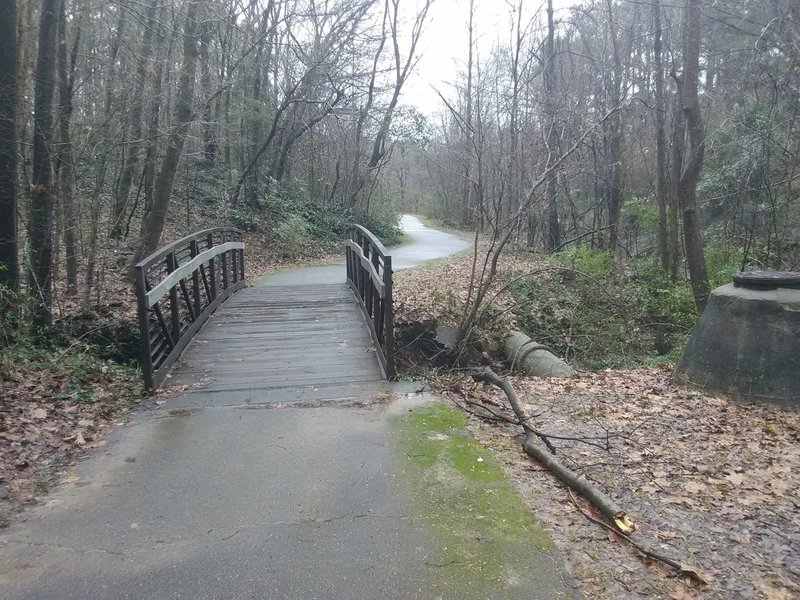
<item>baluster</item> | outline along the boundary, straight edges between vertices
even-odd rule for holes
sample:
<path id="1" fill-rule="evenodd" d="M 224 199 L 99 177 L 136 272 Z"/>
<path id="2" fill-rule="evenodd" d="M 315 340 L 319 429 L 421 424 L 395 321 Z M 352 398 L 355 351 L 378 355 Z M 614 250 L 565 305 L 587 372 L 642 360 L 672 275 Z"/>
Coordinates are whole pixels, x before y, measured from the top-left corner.
<path id="1" fill-rule="evenodd" d="M 202 310 L 200 287 L 200 265 L 192 272 L 192 291 L 194 306 L 195 318 L 201 314 Z M 198 244 L 197 240 L 192 240 L 190 243 L 190 255 L 193 260 L 199 253 Z"/>
<path id="2" fill-rule="evenodd" d="M 217 296 L 217 277 L 216 260 L 212 257 L 209 261 L 209 269 L 211 293 L 211 297 L 209 299 L 209 303 L 213 302 Z M 214 247 L 213 232 L 207 235 L 207 246 L 209 250 Z"/>
<path id="3" fill-rule="evenodd" d="M 228 267 L 228 263 L 227 258 L 228 252 L 223 252 L 221 255 L 222 286 L 224 292 L 228 289 L 228 282 L 229 278 Z"/>
<path id="4" fill-rule="evenodd" d="M 395 347 L 393 329 L 393 322 L 394 318 L 393 307 L 392 261 L 391 256 L 384 256 L 384 264 L 383 279 L 385 288 L 385 292 L 383 300 L 384 304 L 384 353 L 386 360 L 386 372 L 387 378 L 392 379 L 395 377 L 395 372 L 394 355 Z"/>
<path id="5" fill-rule="evenodd" d="M 180 337 L 181 333 L 180 328 L 180 316 L 178 304 L 178 284 L 171 286 L 169 293 L 169 297 L 172 331 L 173 339 L 177 341 Z M 167 255 L 166 260 L 168 273 L 171 273 L 177 269 L 178 265 L 177 259 L 174 250 Z"/>

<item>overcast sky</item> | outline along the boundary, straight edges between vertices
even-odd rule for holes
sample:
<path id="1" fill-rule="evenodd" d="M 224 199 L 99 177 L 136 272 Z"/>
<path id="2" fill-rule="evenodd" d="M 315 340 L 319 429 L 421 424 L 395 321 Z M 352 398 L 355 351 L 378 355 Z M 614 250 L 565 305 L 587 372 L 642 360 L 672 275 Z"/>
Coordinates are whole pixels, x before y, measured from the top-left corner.
<path id="1" fill-rule="evenodd" d="M 451 97 L 452 84 L 459 70 L 464 72 L 467 59 L 469 0 L 435 0 L 431 10 L 421 45 L 422 57 L 413 76 L 404 87 L 403 103 L 415 106 L 427 114 L 434 114 L 441 109 L 441 101 L 432 87 L 438 88 L 446 97 Z M 474 23 L 478 52 L 484 57 L 493 46 L 499 42 L 506 44 L 511 40 L 511 5 L 504 0 L 476 0 L 476 15 Z M 544 22 L 545 0 L 523 0 L 524 17 L 526 21 L 541 10 Z M 577 0 L 553 0 L 556 11 L 577 3 Z M 415 0 L 406 4 L 412 6 Z M 516 4 L 516 0 L 512 0 L 511 4 Z"/>

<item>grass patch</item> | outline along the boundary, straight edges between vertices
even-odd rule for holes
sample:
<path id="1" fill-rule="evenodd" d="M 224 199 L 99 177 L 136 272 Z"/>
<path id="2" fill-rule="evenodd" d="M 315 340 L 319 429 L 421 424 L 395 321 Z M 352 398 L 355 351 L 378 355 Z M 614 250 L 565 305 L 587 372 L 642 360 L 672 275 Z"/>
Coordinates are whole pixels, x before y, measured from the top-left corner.
<path id="1" fill-rule="evenodd" d="M 518 493 L 512 488 L 492 451 L 478 443 L 465 429 L 465 415 L 441 403 L 411 412 L 396 425 L 395 438 L 400 451 L 403 482 L 410 492 L 415 518 L 433 531 L 440 545 L 440 553 L 435 566 L 448 567 L 433 571 L 432 587 L 448 595 L 458 592 L 470 597 L 496 597 L 519 597 L 523 586 L 539 577 L 547 559 L 542 551 L 553 548 L 549 536 L 534 518 Z"/>

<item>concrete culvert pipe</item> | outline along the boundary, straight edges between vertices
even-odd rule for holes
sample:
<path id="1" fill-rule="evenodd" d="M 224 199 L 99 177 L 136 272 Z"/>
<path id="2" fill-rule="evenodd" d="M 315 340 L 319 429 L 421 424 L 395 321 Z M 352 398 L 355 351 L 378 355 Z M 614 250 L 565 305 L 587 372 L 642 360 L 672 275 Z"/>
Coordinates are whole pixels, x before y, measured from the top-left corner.
<path id="1" fill-rule="evenodd" d="M 519 331 L 514 331 L 506 338 L 505 345 L 506 354 L 513 370 L 543 378 L 548 377 L 569 377 L 577 374 L 565 361 L 551 353 L 546 347 L 533 341 L 530 337 Z"/>

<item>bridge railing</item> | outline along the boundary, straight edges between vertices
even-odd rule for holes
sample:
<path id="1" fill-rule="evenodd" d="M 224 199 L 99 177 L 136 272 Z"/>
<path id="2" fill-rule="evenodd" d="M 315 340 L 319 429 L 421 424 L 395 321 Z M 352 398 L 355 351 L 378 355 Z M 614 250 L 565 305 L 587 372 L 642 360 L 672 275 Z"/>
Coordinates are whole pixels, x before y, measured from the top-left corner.
<path id="1" fill-rule="evenodd" d="M 393 325 L 394 319 L 392 299 L 392 264 L 390 256 L 381 242 L 367 229 L 358 225 L 352 225 L 347 229 L 346 254 L 347 280 L 357 299 L 369 325 L 371 335 L 376 346 L 379 362 L 386 378 L 391 380 L 395 375 L 394 353 L 395 347 Z"/>
<path id="2" fill-rule="evenodd" d="M 193 336 L 213 312 L 225 299 L 245 285 L 243 232 L 230 228 L 215 228 L 194 233 L 156 251 L 135 266 L 135 284 L 139 310 L 144 378 L 146 390 L 154 390 L 162 383 L 169 370 Z"/>

